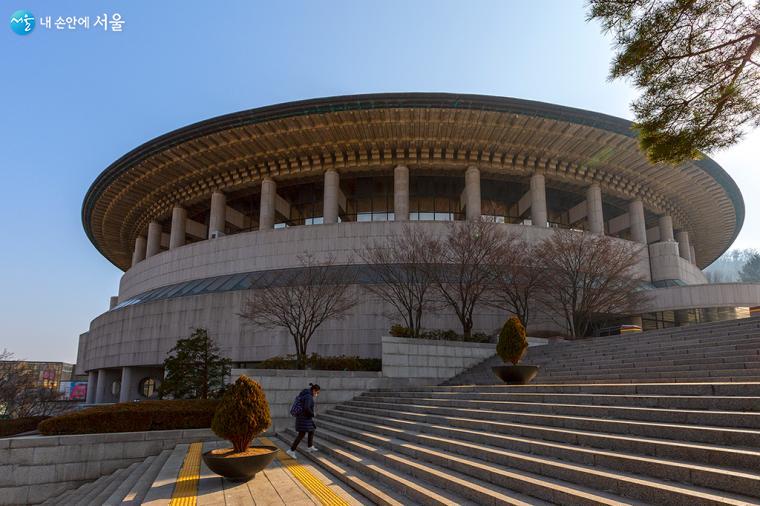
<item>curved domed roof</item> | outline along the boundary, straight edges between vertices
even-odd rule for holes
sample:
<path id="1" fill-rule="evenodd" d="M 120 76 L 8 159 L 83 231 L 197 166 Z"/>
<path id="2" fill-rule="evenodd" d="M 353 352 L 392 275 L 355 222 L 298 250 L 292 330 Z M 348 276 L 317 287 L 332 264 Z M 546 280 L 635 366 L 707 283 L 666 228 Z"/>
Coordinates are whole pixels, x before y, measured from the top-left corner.
<path id="1" fill-rule="evenodd" d="M 452 168 L 477 164 L 486 178 L 489 173 L 529 174 L 536 170 L 544 171 L 548 180 L 573 182 L 577 185 L 598 182 L 605 193 L 624 198 L 640 197 L 651 212 L 671 214 L 677 226 L 690 232 L 700 267 L 710 264 L 732 244 L 744 221 L 744 203 L 736 184 L 720 166 L 708 157 L 676 166 L 650 163 L 639 148 L 630 121 L 603 114 L 539 102 L 500 97 L 438 93 L 389 93 L 322 98 L 280 104 L 228 114 L 189 125 L 146 142 L 115 161 L 100 174 L 86 194 L 82 210 L 83 225 L 90 240 L 102 254 L 121 269 L 129 268 L 135 238 L 146 230 L 148 222 L 168 215 L 175 204 L 191 204 L 208 198 L 213 190 L 232 190 L 256 185 L 264 175 L 284 180 L 317 174 L 331 167 L 344 171 L 391 168 L 400 162 L 413 168 Z"/>

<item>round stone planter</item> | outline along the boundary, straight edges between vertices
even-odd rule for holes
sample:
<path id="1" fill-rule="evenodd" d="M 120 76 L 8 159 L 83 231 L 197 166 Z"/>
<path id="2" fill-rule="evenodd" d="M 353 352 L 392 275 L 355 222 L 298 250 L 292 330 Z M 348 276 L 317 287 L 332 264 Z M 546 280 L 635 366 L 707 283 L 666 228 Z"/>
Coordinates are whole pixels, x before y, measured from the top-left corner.
<path id="1" fill-rule="evenodd" d="M 274 446 L 252 446 L 251 448 L 267 450 L 267 452 L 256 455 L 225 456 L 219 455 L 214 455 L 211 451 L 205 452 L 202 456 L 205 463 L 211 471 L 231 481 L 247 481 L 253 478 L 257 473 L 265 468 L 271 463 L 279 449 Z"/>
<path id="2" fill-rule="evenodd" d="M 539 368 L 538 366 L 523 365 L 506 365 L 502 366 L 496 366 L 492 367 L 492 372 L 506 384 L 523 385 L 527 384 L 534 379 L 538 372 Z"/>

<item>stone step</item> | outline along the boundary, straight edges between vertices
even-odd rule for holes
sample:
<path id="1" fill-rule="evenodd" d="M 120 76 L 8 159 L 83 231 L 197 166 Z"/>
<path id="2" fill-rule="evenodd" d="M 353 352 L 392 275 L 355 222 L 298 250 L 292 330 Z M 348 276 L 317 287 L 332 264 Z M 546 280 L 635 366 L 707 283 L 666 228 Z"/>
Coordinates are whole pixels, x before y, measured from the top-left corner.
<path id="1" fill-rule="evenodd" d="M 555 370 L 549 367 L 539 369 L 535 380 L 537 384 L 574 383 L 657 383 L 669 382 L 690 383 L 706 383 L 719 381 L 728 382 L 755 382 L 760 380 L 760 368 L 726 370 L 718 369 L 703 371 L 699 370 L 691 371 L 671 371 L 663 370 L 655 372 L 642 372 L 636 369 L 561 370 Z M 487 365 L 481 370 L 455 377 L 443 384 L 449 386 L 464 385 L 477 385 L 481 384 L 494 385 L 502 382 L 491 372 L 491 366 Z"/>
<path id="2" fill-rule="evenodd" d="M 651 362 L 644 361 L 638 362 L 608 362 L 577 364 L 570 364 L 564 361 L 545 364 L 540 364 L 533 362 L 526 362 L 540 367 L 543 373 L 555 374 L 561 372 L 567 373 L 613 370 L 623 373 L 632 371 L 653 372 L 665 371 L 665 372 L 718 370 L 752 369 L 760 369 L 760 355 L 756 355 L 757 360 L 749 361 L 742 358 L 733 358 L 731 362 L 714 361 L 710 362 L 705 359 L 699 359 L 699 363 L 676 363 L 672 360 L 663 360 Z"/>
<path id="3" fill-rule="evenodd" d="M 686 440 L 676 440 L 630 435 L 626 433 L 620 434 L 568 429 L 557 427 L 479 419 L 475 413 L 470 417 L 461 417 L 386 409 L 356 408 L 352 409 L 344 408 L 327 411 L 327 415 L 337 416 L 342 419 L 352 419 L 381 424 L 387 424 L 397 427 L 411 427 L 423 432 L 441 432 L 433 426 L 439 426 L 445 429 L 458 429 L 484 431 L 489 433 L 523 437 L 615 451 L 628 451 L 645 456 L 684 460 L 697 463 L 746 469 L 760 469 L 760 454 L 755 447 L 748 447 L 699 443 Z M 712 440 L 709 433 L 704 439 Z M 756 434 L 760 439 L 760 430 Z"/>
<path id="4" fill-rule="evenodd" d="M 620 345 L 630 346 L 647 345 L 653 346 L 691 342 L 733 340 L 744 338 L 753 338 L 760 335 L 760 326 L 753 327 L 716 329 L 710 331 L 693 328 L 688 331 L 670 335 L 649 331 L 635 334 L 636 340 L 631 340 L 632 334 L 570 340 L 560 340 L 549 343 L 551 345 L 581 345 L 597 348 L 601 350 Z"/>
<path id="5" fill-rule="evenodd" d="M 548 376 L 543 382 L 546 384 L 557 384 L 576 383 L 583 382 L 587 384 L 604 384 L 612 382 L 627 383 L 644 383 L 648 382 L 655 383 L 659 383 L 666 380 L 677 381 L 685 383 L 714 381 L 742 383 L 747 381 L 760 382 L 760 375 L 723 376 L 718 375 L 711 377 L 668 378 L 663 377 L 657 378 L 617 378 L 601 377 L 592 379 L 576 378 L 559 378 Z"/>
<path id="6" fill-rule="evenodd" d="M 190 444 L 177 444 L 163 464 L 150 486 L 141 502 L 135 503 L 153 506 L 166 506 L 171 499 L 176 480 L 188 450 Z"/>
<path id="7" fill-rule="evenodd" d="M 60 505 L 65 506 L 76 505 L 80 499 L 88 494 L 103 481 L 100 480 L 105 480 L 108 476 L 102 476 L 92 482 L 86 483 L 75 489 L 68 491 L 59 497 L 52 497 L 46 500 L 43 504 Z"/>
<path id="8" fill-rule="evenodd" d="M 589 404 L 512 402 L 459 399 L 438 399 L 426 397 L 406 398 L 401 403 L 399 397 L 381 396 L 372 396 L 376 402 L 392 403 L 398 406 L 406 404 L 442 406 L 456 408 L 482 409 L 500 411 L 518 411 L 547 414 L 578 416 L 591 416 L 599 418 L 607 418 L 685 424 L 703 424 L 726 427 L 760 429 L 760 412 L 691 410 L 638 407 L 590 405 Z M 351 405 L 353 401 L 346 403 Z"/>
<path id="9" fill-rule="evenodd" d="M 690 380 L 697 381 L 711 380 L 726 381 L 752 379 L 760 377 L 760 370 L 751 369 L 723 370 L 722 369 L 705 371 L 656 372 L 641 372 L 635 371 L 627 372 L 617 372 L 610 370 L 584 374 L 581 370 L 578 374 L 570 373 L 563 374 L 540 371 L 537 380 L 548 382 L 590 382 L 598 380 L 615 381 L 619 380 L 660 382 L 674 379 L 684 381 Z"/>
<path id="10" fill-rule="evenodd" d="M 127 473 L 127 475 L 103 502 L 103 506 L 113 506 L 120 505 L 133 486 L 138 480 L 150 467 L 150 466 L 156 458 L 155 456 L 150 456 L 141 462 L 134 464 L 132 470 Z"/>
<path id="11" fill-rule="evenodd" d="M 702 354 L 696 354 L 692 356 L 680 354 L 674 356 L 662 355 L 655 357 L 647 357 L 639 355 L 628 355 L 609 358 L 600 358 L 596 360 L 570 360 L 564 356 L 553 357 L 528 355 L 523 359 L 523 363 L 534 365 L 544 368 L 552 367 L 565 368 L 573 370 L 588 368 L 611 368 L 667 367 L 688 366 L 700 366 L 706 369 L 717 367 L 726 368 L 726 364 L 750 364 L 737 367 L 740 368 L 754 367 L 760 360 L 760 354 L 747 354 L 744 350 L 735 351 L 730 355 L 721 356 Z M 489 365 L 501 365 L 499 360 L 495 359 Z"/>
<path id="12" fill-rule="evenodd" d="M 752 340 L 744 339 L 733 344 L 725 343 L 686 343 L 668 346 L 626 346 L 622 345 L 605 349 L 598 349 L 592 346 L 586 346 L 575 344 L 548 345 L 530 348 L 526 356 L 544 356 L 548 358 L 561 358 L 570 362 L 586 360 L 590 360 L 593 352 L 593 359 L 604 360 L 614 358 L 637 357 L 649 357 L 654 358 L 663 357 L 714 356 L 727 356 L 744 354 L 751 355 L 757 355 L 760 347 L 760 339 L 754 337 Z"/>
<path id="13" fill-rule="evenodd" d="M 91 488 L 88 489 L 87 493 L 83 493 L 72 496 L 69 500 L 69 504 L 74 504 L 77 506 L 90 506 L 98 503 L 94 500 L 115 481 L 117 482 L 123 478 L 126 469 L 118 469 L 109 475 L 103 476 L 96 480 Z"/>
<path id="14" fill-rule="evenodd" d="M 380 469 L 402 472 L 418 483 L 422 480 L 434 482 L 437 486 L 465 495 L 477 504 L 524 504 L 537 505 L 550 503 L 568 505 L 601 505 L 640 504 L 605 492 L 595 491 L 589 488 L 572 484 L 563 480 L 544 477 L 539 475 L 462 457 L 451 455 L 452 459 L 438 459 L 435 463 L 430 459 L 420 459 L 411 451 L 398 451 L 394 448 L 361 438 L 349 437 L 340 433 L 320 428 L 318 432 L 321 446 L 326 439 L 329 445 L 339 448 L 354 457 L 354 462 L 365 462 L 368 457 Z M 455 466 L 450 464 L 460 462 L 464 464 Z M 447 504 L 462 504 L 459 502 L 448 502 Z"/>
<path id="15" fill-rule="evenodd" d="M 524 484 L 519 478 L 525 473 L 545 479 L 563 480 L 567 484 L 562 488 L 582 487 L 587 491 L 582 499 L 570 497 L 566 500 L 551 500 L 558 504 L 615 504 L 626 503 L 624 497 L 634 501 L 644 501 L 648 503 L 705 505 L 724 504 L 744 505 L 752 501 L 749 497 L 651 478 L 647 478 L 628 473 L 608 470 L 541 457 L 520 454 L 479 444 L 448 440 L 440 438 L 441 447 L 433 447 L 366 431 L 358 431 L 336 424 L 322 421 L 320 436 L 364 455 L 378 455 L 394 457 L 405 456 L 414 458 L 418 464 L 435 465 L 456 471 L 470 477 L 480 479 L 494 486 L 505 486 L 513 490 Z M 536 495 L 535 484 L 531 483 L 531 494 Z M 610 495 L 596 491 L 609 491 Z"/>
<path id="16" fill-rule="evenodd" d="M 728 427 L 718 427 L 701 424 L 693 425 L 627 420 L 598 418 L 587 416 L 574 416 L 513 411 L 502 411 L 452 408 L 445 406 L 420 405 L 358 401 L 352 401 L 336 406 L 335 410 L 373 413 L 375 409 L 385 412 L 390 416 L 397 411 L 437 416 L 441 415 L 517 424 L 524 424 L 575 430 L 580 430 L 604 433 L 668 439 L 679 441 L 688 441 L 755 448 L 760 447 L 760 431 L 749 429 L 739 429 Z"/>
<path id="17" fill-rule="evenodd" d="M 109 480 L 109 484 L 90 500 L 89 504 L 104 505 L 117 488 L 126 481 L 130 479 L 131 474 L 135 472 L 141 462 L 136 462 L 129 465 L 119 473 L 114 473 L 114 478 Z"/>
<path id="18" fill-rule="evenodd" d="M 675 350 L 655 349 L 648 347 L 641 349 L 632 348 L 621 345 L 606 351 L 598 350 L 593 347 L 570 343 L 554 344 L 530 347 L 526 356 L 538 361 L 547 360 L 564 360 L 570 362 L 596 362 L 606 360 L 632 361 L 640 357 L 646 357 L 642 360 L 654 360 L 661 357 L 692 359 L 700 358 L 747 357 L 757 358 L 757 340 L 755 344 L 749 347 L 743 346 L 751 343 L 743 340 L 741 349 L 736 349 L 736 345 L 721 349 L 715 349 L 721 345 L 714 343 L 702 346 L 693 345 L 685 346 Z"/>
<path id="19" fill-rule="evenodd" d="M 366 431 L 394 438 L 474 456 L 468 443 L 473 443 L 520 454 L 546 457 L 570 462 L 677 482 L 690 483 L 697 486 L 730 492 L 741 489 L 743 494 L 760 498 L 760 475 L 736 469 L 706 465 L 688 461 L 638 455 L 622 450 L 613 451 L 581 447 L 576 445 L 510 435 L 489 433 L 481 430 L 460 429 L 443 426 L 423 426 L 409 422 L 385 420 L 371 422 L 349 417 L 329 415 L 320 416 L 321 426 L 349 428 L 360 431 Z M 760 455 L 755 453 L 751 468 L 756 468 Z"/>
<path id="20" fill-rule="evenodd" d="M 155 456 L 150 464 L 130 487 L 128 492 L 123 497 L 120 504 L 125 505 L 138 505 L 142 503 L 148 491 L 163 467 L 166 461 L 173 451 L 168 449 L 161 452 L 159 455 Z"/>
<path id="21" fill-rule="evenodd" d="M 414 474 L 415 466 L 409 465 L 409 472 L 400 471 L 397 466 L 389 467 L 381 460 L 375 460 L 378 455 L 372 454 L 367 455 L 368 458 L 360 458 L 343 448 L 340 441 L 335 441 L 330 438 L 321 437 L 318 446 L 319 450 L 331 458 L 357 469 L 363 474 L 395 491 L 395 495 L 401 495 L 418 504 L 437 506 L 456 504 L 465 504 L 472 505 L 477 504 L 463 497 L 426 481 L 418 474 Z M 282 439 L 291 444 L 295 436 L 293 429 L 287 429 Z M 320 436 L 325 435 L 320 431 Z"/>
<path id="22" fill-rule="evenodd" d="M 302 458 L 306 458 L 315 463 L 332 475 L 348 485 L 353 489 L 376 504 L 383 506 L 404 506 L 404 503 L 396 499 L 397 493 L 353 467 L 342 463 L 340 451 L 328 444 L 321 442 L 319 447 L 320 451 L 316 453 L 304 452 L 302 448 L 297 449 Z M 277 437 L 288 445 L 291 445 L 294 439 L 292 434 L 278 433 Z M 336 454 L 340 457 L 335 458 Z"/>
<path id="23" fill-rule="evenodd" d="M 548 384 L 534 383 L 526 385 L 507 385 L 503 383 L 488 385 L 470 385 L 424 386 L 412 387 L 400 390 L 406 392 L 492 392 L 507 393 L 512 392 L 535 393 L 559 393 L 633 395 L 736 396 L 760 396 L 760 381 L 756 382 L 691 382 L 627 383 L 613 382 L 594 384 L 577 383 L 559 384 Z M 370 389 L 367 394 L 382 393 L 394 394 L 401 391 L 397 388 Z"/>
<path id="24" fill-rule="evenodd" d="M 561 393 L 521 392 L 517 391 L 505 392 L 445 392 L 432 391 L 423 393 L 425 397 L 440 399 L 455 399 L 488 400 L 508 402 L 525 402 L 587 404 L 611 406 L 626 406 L 660 408 L 729 411 L 760 411 L 760 396 L 692 396 L 638 395 L 582 393 Z M 400 391 L 394 395 L 402 399 L 421 397 L 419 392 Z M 375 396 L 371 393 L 364 393 L 356 399 L 369 399 Z"/>
<path id="25" fill-rule="evenodd" d="M 657 346 L 690 342 L 709 342 L 732 341 L 744 338 L 751 339 L 760 335 L 760 327 L 727 329 L 711 331 L 693 329 L 689 332 L 685 332 L 678 335 L 664 335 L 647 331 L 640 333 L 602 337 L 592 337 L 570 340 L 561 339 L 549 341 L 549 345 L 579 345 L 605 349 L 615 346 L 623 345 L 632 347 L 645 345 L 650 346 Z M 636 340 L 630 340 L 633 335 Z"/>
<path id="26" fill-rule="evenodd" d="M 718 345 L 691 346 L 687 344 L 677 349 L 651 348 L 640 349 L 620 347 L 606 351 L 596 350 L 592 347 L 583 347 L 575 345 L 549 346 L 534 347 L 529 349 L 525 357 L 526 360 L 534 361 L 538 364 L 563 361 L 573 365 L 581 363 L 595 363 L 607 361 L 653 361 L 666 359 L 711 358 L 742 357 L 757 357 L 760 344 L 756 343 L 744 343 L 746 344 L 728 346 Z"/>
<path id="27" fill-rule="evenodd" d="M 743 318 L 745 319 L 730 320 L 715 322 L 695 324 L 684 326 L 650 330 L 643 333 L 644 335 L 660 337 L 680 338 L 685 335 L 692 335 L 696 333 L 703 334 L 716 334 L 735 331 L 751 332 L 754 330 L 760 330 L 760 322 L 752 318 Z M 618 334 L 617 336 L 598 337 L 590 338 L 603 343 L 605 340 L 621 338 Z"/>

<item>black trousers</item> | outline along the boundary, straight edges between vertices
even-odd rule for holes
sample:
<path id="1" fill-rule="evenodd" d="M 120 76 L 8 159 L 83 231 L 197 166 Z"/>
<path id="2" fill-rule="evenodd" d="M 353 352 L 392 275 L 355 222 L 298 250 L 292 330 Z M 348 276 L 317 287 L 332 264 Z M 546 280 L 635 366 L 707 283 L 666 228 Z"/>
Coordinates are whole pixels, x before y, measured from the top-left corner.
<path id="1" fill-rule="evenodd" d="M 299 432 L 291 447 L 291 451 L 295 451 L 297 447 L 308 432 Z M 308 447 L 312 447 L 313 445 L 314 431 L 309 431 L 307 441 Z"/>

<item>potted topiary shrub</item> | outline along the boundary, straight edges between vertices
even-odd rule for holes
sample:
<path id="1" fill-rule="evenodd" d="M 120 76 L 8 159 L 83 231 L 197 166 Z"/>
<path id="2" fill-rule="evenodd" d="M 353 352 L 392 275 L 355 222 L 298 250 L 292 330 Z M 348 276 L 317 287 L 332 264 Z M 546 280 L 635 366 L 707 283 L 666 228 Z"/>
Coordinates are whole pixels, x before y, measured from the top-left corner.
<path id="1" fill-rule="evenodd" d="M 528 383 L 538 374 L 538 366 L 518 365 L 528 348 L 525 329 L 518 317 L 512 317 L 508 319 L 500 332 L 497 347 L 497 353 L 502 360 L 506 363 L 511 362 L 512 365 L 496 366 L 492 368 L 494 374 L 507 384 L 519 384 L 523 385 Z"/>
<path id="2" fill-rule="evenodd" d="M 210 470 L 228 479 L 235 481 L 248 481 L 272 462 L 278 448 L 274 446 L 250 446 L 250 442 L 270 425 L 271 421 L 269 407 L 264 391 L 257 382 L 243 375 L 239 377 L 235 383 L 227 389 L 214 415 L 211 426 L 214 433 L 232 443 L 232 448 L 222 448 L 209 451 L 203 454 L 204 461 Z"/>

